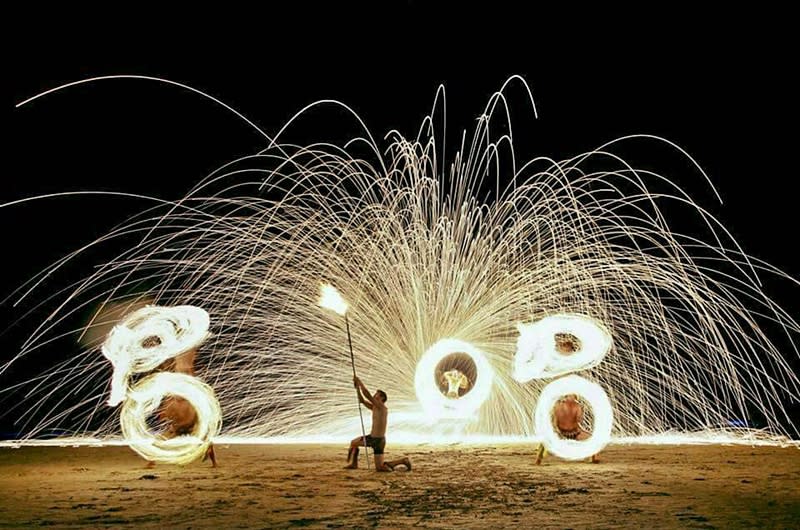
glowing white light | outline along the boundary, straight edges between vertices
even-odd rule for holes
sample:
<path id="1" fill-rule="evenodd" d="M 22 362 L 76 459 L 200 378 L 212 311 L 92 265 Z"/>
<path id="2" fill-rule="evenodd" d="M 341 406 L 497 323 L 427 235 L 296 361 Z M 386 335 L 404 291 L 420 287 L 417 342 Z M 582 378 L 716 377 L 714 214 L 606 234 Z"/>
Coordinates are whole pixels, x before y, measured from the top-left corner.
<path id="1" fill-rule="evenodd" d="M 543 390 L 536 405 L 534 421 L 536 434 L 543 442 L 548 451 L 562 458 L 572 460 L 579 460 L 593 455 L 601 451 L 610 440 L 613 418 L 611 404 L 606 393 L 601 386 L 577 375 L 570 375 L 549 383 Z M 582 441 L 563 439 L 556 432 L 553 425 L 552 412 L 555 405 L 561 397 L 575 393 L 591 405 L 594 421 L 590 437 Z"/>
<path id="2" fill-rule="evenodd" d="M 329 284 L 321 284 L 321 295 L 318 303 L 322 307 L 333 311 L 340 315 L 344 315 L 348 309 L 348 305 L 342 297 L 336 288 Z"/>
<path id="3" fill-rule="evenodd" d="M 608 330 L 597 320 L 578 314 L 559 314 L 546 317 L 532 324 L 517 324 L 519 334 L 512 375 L 518 382 L 526 382 L 535 379 L 549 378 L 571 372 L 596 366 L 604 357 L 612 346 L 612 337 Z M 574 353 L 564 354 L 558 350 L 556 343 L 556 334 L 570 334 L 578 339 L 580 346 Z"/>
<path id="4" fill-rule="evenodd" d="M 165 361 L 202 344 L 209 335 L 210 317 L 204 309 L 193 306 L 179 306 L 169 307 L 147 306 L 133 312 L 112 329 L 102 347 L 102 354 L 112 362 L 114 370 L 108 404 L 112 406 L 119 404 L 124 398 L 128 379 L 131 374 L 152 371 Z"/>
<path id="5" fill-rule="evenodd" d="M 422 356 L 417 364 L 415 378 L 415 385 L 416 395 L 419 402 L 432 419 L 447 418 L 470 418 L 490 395 L 495 372 L 483 352 L 467 342 L 455 339 L 442 339 L 429 348 Z M 460 353 L 468 355 L 476 365 L 476 375 L 472 390 L 456 399 L 442 395 L 436 377 L 436 368 L 440 361 L 449 355 L 455 353 Z"/>
<path id="6" fill-rule="evenodd" d="M 219 434 L 221 427 L 221 410 L 212 388 L 196 378 L 182 373 L 161 372 L 145 377 L 129 390 L 121 411 L 120 418 L 123 433 L 130 447 L 147 460 L 175 464 L 187 464 L 204 455 L 213 437 Z M 146 421 L 147 417 L 156 412 L 163 397 L 169 395 L 185 398 L 196 411 L 196 418 L 191 433 L 169 438 L 157 437 L 149 431 Z"/>

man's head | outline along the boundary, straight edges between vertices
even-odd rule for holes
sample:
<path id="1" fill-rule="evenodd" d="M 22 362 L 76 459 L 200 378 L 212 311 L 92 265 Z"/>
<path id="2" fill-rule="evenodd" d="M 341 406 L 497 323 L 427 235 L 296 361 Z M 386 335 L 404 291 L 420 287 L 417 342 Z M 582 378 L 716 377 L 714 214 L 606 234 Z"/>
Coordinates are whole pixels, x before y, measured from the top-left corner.
<path id="1" fill-rule="evenodd" d="M 374 395 L 373 397 L 377 399 L 381 399 L 384 404 L 387 400 L 387 394 L 382 390 L 377 390 Z"/>

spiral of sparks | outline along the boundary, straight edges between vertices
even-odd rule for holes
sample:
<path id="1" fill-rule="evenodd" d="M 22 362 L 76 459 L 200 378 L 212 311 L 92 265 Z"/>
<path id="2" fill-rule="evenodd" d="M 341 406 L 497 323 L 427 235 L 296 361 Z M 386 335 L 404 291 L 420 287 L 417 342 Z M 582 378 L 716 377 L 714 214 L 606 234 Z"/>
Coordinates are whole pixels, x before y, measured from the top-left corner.
<path id="1" fill-rule="evenodd" d="M 616 150 L 648 142 L 681 158 L 687 171 L 706 178 L 699 166 L 677 146 L 654 136 L 626 137 L 562 161 L 538 156 L 522 164 L 512 137 L 509 90 L 522 88 L 524 104 L 534 102 L 526 84 L 515 76 L 490 99 L 471 136 L 463 135 L 455 155 L 447 162 L 443 131 L 435 126 L 445 104 L 442 90 L 415 137 L 407 138 L 392 130 L 379 144 L 366 128 L 348 141 L 295 144 L 280 141 L 294 125 L 294 119 L 259 152 L 228 163 L 199 182 L 181 201 L 156 205 L 91 245 L 118 245 L 119 254 L 67 290 L 52 295 L 61 302 L 52 318 L 42 323 L 12 363 L 65 333 L 66 316 L 79 310 L 118 303 L 134 291 L 160 305 L 194 305 L 210 313 L 213 336 L 199 351 L 201 378 L 213 387 L 224 411 L 224 435 L 247 437 L 352 437 L 358 430 L 347 347 L 340 316 L 318 307 L 319 282 L 335 284 L 349 304 L 348 316 L 358 374 L 368 386 L 387 391 L 392 439 L 406 437 L 532 436 L 533 412 L 546 381 L 518 382 L 513 376 L 519 322 L 536 322 L 552 314 L 581 314 L 597 322 L 613 337 L 613 346 L 600 363 L 581 374 L 604 389 L 611 401 L 615 436 L 642 436 L 668 432 L 704 432 L 727 427 L 731 419 L 762 415 L 770 433 L 794 434 L 783 401 L 800 396 L 800 385 L 787 360 L 798 351 L 782 351 L 762 329 L 774 329 L 792 342 L 799 324 L 761 291 L 760 273 L 792 280 L 778 269 L 745 255 L 724 228 L 666 176 L 628 164 Z M 106 438 L 118 432 L 113 419 L 98 416 L 107 388 L 106 363 L 96 348 L 89 347 L 44 372 L 26 399 L 29 437 L 55 426 Z M 441 340 L 455 340 L 479 351 L 495 376 L 488 395 L 470 416 L 431 424 L 415 384 L 419 360 Z M 670 229 L 664 205 L 696 218 L 697 234 L 682 235 Z M 48 280 L 71 256 L 42 272 L 26 295 Z M 63 402 L 54 394 L 63 387 L 83 394 L 79 403 Z M 45 403 L 60 405 L 40 415 Z M 318 111 L 314 104 L 297 115 Z"/>
<path id="2" fill-rule="evenodd" d="M 613 421 L 612 407 L 609 398 L 601 386 L 582 377 L 574 375 L 569 375 L 556 380 L 546 386 L 542 391 L 536 406 L 534 417 L 536 431 L 549 451 L 563 458 L 571 460 L 579 460 L 596 454 L 607 444 L 610 439 Z M 591 435 L 588 439 L 580 441 L 569 439 L 564 439 L 554 430 L 551 412 L 559 399 L 568 394 L 576 394 L 584 399 L 592 406 L 593 422 Z"/>
<path id="3" fill-rule="evenodd" d="M 221 410 L 212 388 L 196 378 L 180 373 L 161 372 L 147 376 L 130 389 L 120 412 L 120 422 L 125 440 L 133 450 L 149 461 L 177 464 L 187 464 L 203 456 L 215 436 L 219 434 L 221 423 Z M 147 418 L 156 412 L 162 403 L 162 399 L 168 395 L 184 398 L 195 411 L 196 419 L 190 433 L 168 438 L 153 434 L 147 424 Z"/>
<path id="4" fill-rule="evenodd" d="M 112 362 L 113 370 L 108 404 L 112 406 L 124 402 L 120 415 L 120 425 L 125 439 L 133 449 L 147 460 L 167 463 L 186 464 L 203 455 L 221 428 L 221 410 L 213 391 L 209 386 L 192 376 L 182 373 L 156 373 L 148 376 L 131 386 L 128 381 L 133 374 L 150 372 L 157 369 L 167 360 L 199 347 L 209 336 L 209 314 L 201 308 L 191 306 L 161 307 L 148 305 L 132 312 L 110 331 L 101 349 L 104 356 Z M 163 404 L 163 399 L 168 395 L 186 400 L 188 406 L 194 409 L 193 415 L 183 411 L 184 419 L 172 428 L 189 429 L 190 433 L 178 433 L 166 438 L 150 431 L 147 421 Z M 173 423 L 178 420 L 173 413 L 167 415 Z"/>
<path id="5" fill-rule="evenodd" d="M 601 362 L 612 346 L 613 340 L 611 335 L 602 324 L 582 315 L 552 315 L 532 324 L 518 324 L 519 336 L 512 375 L 516 380 L 524 383 L 532 379 L 550 378 L 567 373 L 594 367 Z M 557 350 L 555 336 L 562 333 L 574 336 L 581 345 L 575 352 L 565 355 Z"/>
<path id="6" fill-rule="evenodd" d="M 165 361 L 191 349 L 199 347 L 207 338 L 210 324 L 208 313 L 202 309 L 190 306 L 165 307 L 147 306 L 130 313 L 120 324 L 113 327 L 101 348 L 102 354 L 112 363 L 114 371 L 112 376 L 111 389 L 108 404 L 112 406 L 121 403 L 128 391 L 128 380 L 131 375 L 137 373 L 144 373 L 154 370 Z"/>
<path id="7" fill-rule="evenodd" d="M 466 342 L 453 339 L 444 339 L 431 346 L 421 357 L 416 367 L 415 376 L 415 390 L 418 401 L 424 409 L 430 421 L 436 421 L 442 418 L 476 418 L 478 410 L 491 394 L 494 372 L 484 353 Z M 469 356 L 476 365 L 477 376 L 473 386 L 468 393 L 457 399 L 451 399 L 440 391 L 435 378 L 437 364 L 447 356 L 456 353 L 461 353 Z"/>

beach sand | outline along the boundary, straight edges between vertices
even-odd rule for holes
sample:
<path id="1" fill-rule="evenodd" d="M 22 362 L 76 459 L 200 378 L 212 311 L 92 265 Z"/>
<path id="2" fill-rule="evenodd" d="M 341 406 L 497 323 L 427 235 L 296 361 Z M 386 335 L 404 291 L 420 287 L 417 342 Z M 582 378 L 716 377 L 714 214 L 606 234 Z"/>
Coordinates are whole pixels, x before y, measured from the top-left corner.
<path id="1" fill-rule="evenodd" d="M 602 455 L 602 463 L 568 462 L 549 456 L 541 466 L 534 465 L 535 446 L 521 444 L 482 446 L 388 446 L 388 458 L 409 454 L 413 464 L 412 472 L 377 473 L 368 469 L 344 470 L 347 449 L 333 445 L 217 445 L 220 468 L 198 462 L 182 467 L 161 464 L 150 470 L 128 447 L 32 447 L 0 449 L 0 528 L 62 527 L 121 528 L 603 528 L 800 528 L 800 450 L 793 448 L 708 445 L 700 446 L 610 445 Z"/>

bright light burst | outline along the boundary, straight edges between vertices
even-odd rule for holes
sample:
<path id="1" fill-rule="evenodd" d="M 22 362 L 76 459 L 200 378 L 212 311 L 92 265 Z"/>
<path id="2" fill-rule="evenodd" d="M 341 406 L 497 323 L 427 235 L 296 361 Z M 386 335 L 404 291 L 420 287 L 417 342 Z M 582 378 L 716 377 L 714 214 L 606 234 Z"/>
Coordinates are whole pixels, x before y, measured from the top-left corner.
<path id="1" fill-rule="evenodd" d="M 416 397 L 424 410 L 429 421 L 434 422 L 444 418 L 461 418 L 473 421 L 479 421 L 477 411 L 490 396 L 495 373 L 484 353 L 467 342 L 455 339 L 444 339 L 431 346 L 420 358 L 416 367 L 415 376 L 415 385 Z M 455 399 L 440 391 L 436 376 L 436 367 L 444 359 L 451 354 L 464 354 L 470 357 L 476 367 L 476 379 L 469 392 L 459 398 Z"/>
<path id="2" fill-rule="evenodd" d="M 521 164 L 511 132 L 510 91 L 522 88 L 525 104 L 533 102 L 526 84 L 515 76 L 490 99 L 471 137 L 465 134 L 449 162 L 438 123 L 444 92 L 439 92 L 431 115 L 410 139 L 392 130 L 380 145 L 366 129 L 346 143 L 322 142 L 299 146 L 282 139 L 293 131 L 294 119 L 258 153 L 230 162 L 201 181 L 180 202 L 156 205 L 95 243 L 117 245 L 120 254 L 66 291 L 55 293 L 60 308 L 39 327 L 12 363 L 67 333 L 63 319 L 78 310 L 117 302 L 134 291 L 163 306 L 193 305 L 209 312 L 214 337 L 200 349 L 200 377 L 213 387 L 221 403 L 227 437 L 351 437 L 358 432 L 348 357 L 337 320 L 318 308 L 319 277 L 337 286 L 350 304 L 348 313 L 359 374 L 369 386 L 387 391 L 391 433 L 417 433 L 426 441 L 446 432 L 461 438 L 534 435 L 533 414 L 546 381 L 516 381 L 517 322 L 535 322 L 555 314 L 578 314 L 598 323 L 614 341 L 601 362 L 581 374 L 608 392 L 617 436 L 650 436 L 662 433 L 709 431 L 727 427 L 731 420 L 762 414 L 772 434 L 794 433 L 783 400 L 800 395 L 798 380 L 782 352 L 762 329 L 766 326 L 794 340 L 799 324 L 761 291 L 759 273 L 791 279 L 775 268 L 745 255 L 725 229 L 666 176 L 631 166 L 615 152 L 648 143 L 681 158 L 699 178 L 706 175 L 681 148 L 657 137 L 631 135 L 562 161 L 539 157 Z M 96 347 L 88 347 L 64 363 L 47 368 L 21 402 L 30 438 L 57 426 L 86 435 L 105 437 L 117 434 L 116 419 L 99 417 L 108 389 L 107 363 Z M 458 341 L 459 352 L 471 353 L 479 374 L 474 387 L 457 400 L 441 395 L 434 374 L 418 374 L 419 364 L 439 341 Z M 695 216 L 698 234 L 682 235 L 671 230 L 662 208 L 667 204 L 681 217 Z M 430 410 L 441 412 L 449 400 L 472 413 L 432 424 Z M 46 283 L 72 256 L 68 256 L 33 280 Z M 63 389 L 83 399 L 62 402 Z M 298 115 L 320 111 L 322 105 L 311 105 Z"/>
<path id="3" fill-rule="evenodd" d="M 196 350 L 209 336 L 209 314 L 202 309 L 190 306 L 162 307 L 148 305 L 133 312 L 111 330 L 101 348 L 102 354 L 112 362 L 113 370 L 108 405 L 114 406 L 123 403 L 120 418 L 121 431 L 133 450 L 148 460 L 176 464 L 187 464 L 204 454 L 212 440 L 220 432 L 221 422 L 220 406 L 211 388 L 193 376 L 182 373 L 159 372 L 148 376 L 131 386 L 129 380 L 133 374 L 150 372 L 160 368 L 163 363 L 191 350 Z M 167 428 L 168 436 L 153 433 L 146 420 L 158 411 L 171 426 Z M 184 399 L 187 405 L 181 405 L 180 399 Z"/>
<path id="4" fill-rule="evenodd" d="M 323 284 L 321 287 L 321 293 L 319 303 L 320 306 L 326 309 L 333 311 L 339 315 L 344 316 L 348 309 L 348 305 L 334 287 L 328 284 Z"/>

